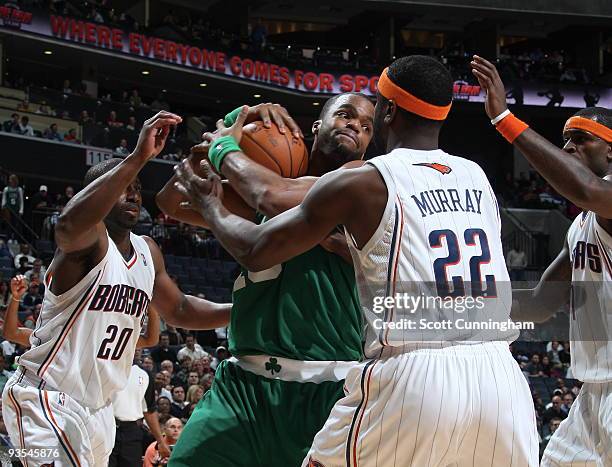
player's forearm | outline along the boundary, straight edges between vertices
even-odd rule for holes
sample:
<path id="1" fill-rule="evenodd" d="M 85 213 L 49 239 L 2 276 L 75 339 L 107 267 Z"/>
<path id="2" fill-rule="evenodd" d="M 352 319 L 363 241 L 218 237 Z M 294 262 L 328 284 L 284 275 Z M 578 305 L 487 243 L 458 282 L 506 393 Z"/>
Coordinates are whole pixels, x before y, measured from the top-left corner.
<path id="1" fill-rule="evenodd" d="M 603 180 L 596 176 L 584 165 L 564 151 L 560 149 L 531 129 L 527 129 L 515 140 L 514 144 L 534 167 L 553 187 L 557 192 L 584 210 L 590 210 L 605 218 L 612 218 L 612 183 Z"/>
<path id="2" fill-rule="evenodd" d="M 158 415 L 156 411 L 151 412 L 145 412 L 143 415 L 146 421 L 151 433 L 157 442 L 160 443 L 163 441 L 163 437 L 159 423 Z"/>
<path id="3" fill-rule="evenodd" d="M 511 313 L 511 319 L 515 321 L 531 321 L 537 323 L 545 322 L 555 315 L 560 308 L 569 301 L 569 284 L 558 282 L 556 283 L 544 283 L 533 289 L 512 289 L 513 297 Z"/>
<path id="4" fill-rule="evenodd" d="M 137 342 L 137 348 L 142 348 L 153 347 L 157 345 L 159 340 L 160 328 L 160 320 L 159 315 L 155 309 L 150 305 L 148 312 L 148 319 L 146 331 L 144 335 L 140 336 Z"/>
<path id="5" fill-rule="evenodd" d="M 71 251 L 71 243 L 89 232 L 109 214 L 119 197 L 138 174 L 147 161 L 143 156 L 130 155 L 112 170 L 101 176 L 74 196 L 64 209 L 58 220 L 55 230 L 56 241 L 62 250 L 66 252 Z"/>
<path id="6" fill-rule="evenodd" d="M 248 205 L 257 211 L 271 217 L 298 205 L 304 198 L 306 194 L 316 179 L 309 177 L 302 179 L 287 179 L 251 160 L 245 155 L 241 153 L 231 153 L 225 158 L 221 167 L 222 171 L 234 189 Z"/>
<path id="7" fill-rule="evenodd" d="M 172 314 L 167 316 L 166 322 L 173 326 L 193 330 L 207 330 L 221 327 L 225 327 L 229 324 L 232 304 L 220 304 L 189 295 L 185 295 L 178 308 Z"/>
<path id="8" fill-rule="evenodd" d="M 19 302 L 12 298 L 7 308 L 2 333 L 3 338 L 11 342 L 19 344 L 26 347 L 30 347 L 29 340 L 32 331 L 27 328 L 18 327 L 18 321 L 17 317 Z"/>

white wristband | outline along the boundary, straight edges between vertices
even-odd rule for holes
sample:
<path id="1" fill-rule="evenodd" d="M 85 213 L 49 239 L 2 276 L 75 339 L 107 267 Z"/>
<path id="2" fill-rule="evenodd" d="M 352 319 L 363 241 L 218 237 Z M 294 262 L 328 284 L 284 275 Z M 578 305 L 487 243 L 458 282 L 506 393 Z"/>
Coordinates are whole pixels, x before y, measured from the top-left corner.
<path id="1" fill-rule="evenodd" d="M 509 109 L 507 109 L 490 121 L 492 125 L 496 125 L 498 123 L 507 116 L 511 113 Z"/>

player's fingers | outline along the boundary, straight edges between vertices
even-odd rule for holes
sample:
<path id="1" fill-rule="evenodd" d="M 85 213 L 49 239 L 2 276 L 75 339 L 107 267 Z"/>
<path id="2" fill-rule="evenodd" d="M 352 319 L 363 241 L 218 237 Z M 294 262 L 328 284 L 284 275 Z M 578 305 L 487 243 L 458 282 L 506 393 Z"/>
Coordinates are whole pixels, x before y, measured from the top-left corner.
<path id="1" fill-rule="evenodd" d="M 169 118 L 161 117 L 157 119 L 150 123 L 149 127 L 154 129 L 158 129 L 163 127 L 166 126 L 172 126 L 176 125 L 182 121 L 174 118 Z"/>
<path id="2" fill-rule="evenodd" d="M 263 123 L 265 128 L 271 128 L 271 124 L 270 111 L 268 107 L 266 106 L 262 106 L 259 110 L 259 115 Z"/>
<path id="3" fill-rule="evenodd" d="M 245 105 L 243 106 L 242 106 L 241 110 L 233 126 L 235 128 L 241 128 L 243 127 L 247 117 L 249 108 L 249 107 Z"/>
<path id="4" fill-rule="evenodd" d="M 491 79 L 480 71 L 476 69 L 472 69 L 474 75 L 475 75 L 479 82 L 481 86 L 485 88 L 487 90 L 491 87 L 492 83 Z"/>
<path id="5" fill-rule="evenodd" d="M 174 188 L 180 193 L 187 198 L 191 198 L 191 196 L 190 191 L 186 188 L 184 184 L 179 181 L 175 181 L 174 184 Z"/>
<path id="6" fill-rule="evenodd" d="M 225 128 L 226 128 L 224 123 L 223 119 L 218 119 L 216 123 L 216 126 L 217 130 L 221 130 Z"/>
<path id="7" fill-rule="evenodd" d="M 187 201 L 183 201 L 179 203 L 179 207 L 182 209 L 192 210 L 192 206 L 191 202 Z"/>

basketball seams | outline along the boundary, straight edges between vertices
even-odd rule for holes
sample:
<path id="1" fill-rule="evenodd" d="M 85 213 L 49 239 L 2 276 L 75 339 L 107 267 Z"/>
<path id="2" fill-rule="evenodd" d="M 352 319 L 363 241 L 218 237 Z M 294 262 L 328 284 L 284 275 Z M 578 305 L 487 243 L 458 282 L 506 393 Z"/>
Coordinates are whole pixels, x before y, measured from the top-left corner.
<path id="1" fill-rule="evenodd" d="M 256 145 L 266 157 L 275 163 L 278 168 L 279 172 L 280 175 L 285 176 L 285 175 L 279 162 L 269 155 L 265 147 L 264 147 L 249 134 L 250 133 L 245 133 L 242 137 L 246 137 Z"/>

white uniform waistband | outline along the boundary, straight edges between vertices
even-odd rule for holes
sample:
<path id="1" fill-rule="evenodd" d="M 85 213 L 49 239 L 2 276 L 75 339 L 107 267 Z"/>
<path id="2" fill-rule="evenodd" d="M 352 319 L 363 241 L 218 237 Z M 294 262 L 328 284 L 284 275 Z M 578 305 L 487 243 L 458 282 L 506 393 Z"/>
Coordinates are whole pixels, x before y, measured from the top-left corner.
<path id="1" fill-rule="evenodd" d="M 509 349 L 510 342 L 506 341 L 490 341 L 486 342 L 478 342 L 462 343 L 458 342 L 426 343 L 408 343 L 403 346 L 387 346 L 382 349 L 378 356 L 368 358 L 373 359 L 382 360 L 404 354 L 424 354 L 434 356 L 462 356 L 489 355 L 487 354 L 502 352 L 510 354 Z"/>
<path id="2" fill-rule="evenodd" d="M 19 366 L 15 374 L 18 383 L 24 382 L 30 386 L 35 387 L 39 389 L 43 389 L 53 391 L 55 391 L 55 389 L 51 387 L 47 386 L 46 381 L 42 379 L 37 375 L 33 372 L 27 369 L 23 366 Z"/>
<path id="3" fill-rule="evenodd" d="M 281 357 L 266 355 L 249 355 L 251 356 L 230 357 L 229 361 L 245 370 L 267 378 L 293 382 L 306 382 L 319 383 L 327 381 L 332 381 L 336 382 L 344 380 L 349 370 L 360 362 L 350 361 L 301 361 Z"/>

